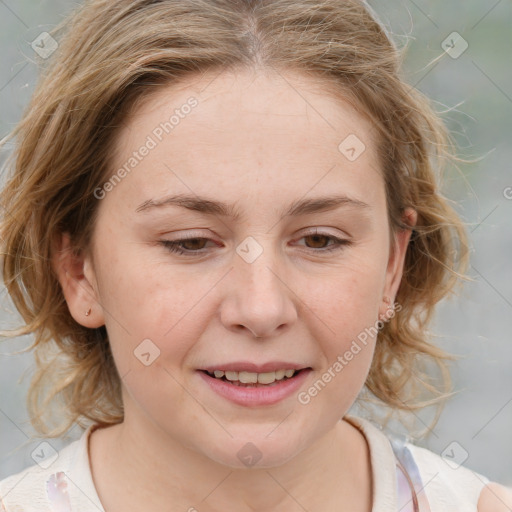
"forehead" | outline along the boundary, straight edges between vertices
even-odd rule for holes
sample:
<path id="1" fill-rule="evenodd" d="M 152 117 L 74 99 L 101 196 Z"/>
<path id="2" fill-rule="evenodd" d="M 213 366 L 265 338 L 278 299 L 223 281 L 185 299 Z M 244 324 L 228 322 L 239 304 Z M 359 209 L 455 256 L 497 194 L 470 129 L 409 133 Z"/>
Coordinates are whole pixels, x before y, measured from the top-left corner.
<path id="1" fill-rule="evenodd" d="M 382 184 L 371 122 L 357 112 L 349 102 L 334 96 L 318 82 L 295 72 L 248 72 L 209 74 L 160 89 L 142 99 L 127 120 L 116 141 L 113 172 L 122 167 L 129 167 L 129 174 L 115 191 L 117 195 L 121 189 L 135 201 L 143 196 L 173 192 L 204 194 L 213 191 L 232 195 L 231 199 L 238 199 L 240 195 L 273 194 L 280 190 L 283 200 L 287 192 L 302 196 L 315 187 L 315 192 L 331 191 L 333 186 L 356 188 L 367 197 L 374 194 L 375 184 Z"/>

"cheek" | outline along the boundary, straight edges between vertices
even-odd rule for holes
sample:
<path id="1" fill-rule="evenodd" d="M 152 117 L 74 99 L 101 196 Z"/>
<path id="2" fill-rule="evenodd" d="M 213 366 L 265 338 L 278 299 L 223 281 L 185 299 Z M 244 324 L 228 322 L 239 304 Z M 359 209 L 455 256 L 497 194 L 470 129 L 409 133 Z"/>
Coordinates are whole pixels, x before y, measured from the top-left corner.
<path id="1" fill-rule="evenodd" d="M 382 290 L 379 285 L 383 280 L 384 275 L 383 266 L 374 261 L 367 263 L 361 258 L 357 263 L 345 265 L 327 279 L 308 281 L 306 307 L 303 314 L 316 319 L 309 322 L 309 326 L 315 326 L 312 335 L 321 349 L 322 357 L 320 364 L 321 368 L 316 377 L 315 384 L 306 391 L 303 404 L 315 400 L 319 407 L 321 402 L 332 404 L 338 410 L 343 411 L 345 407 L 349 407 L 363 386 L 372 361 L 377 333 Z M 320 401 L 315 398 L 321 392 L 323 397 Z"/>
<path id="2" fill-rule="evenodd" d="M 181 271 L 158 262 L 148 262 L 128 254 L 122 258 L 118 257 L 105 259 L 98 265 L 101 270 L 100 280 L 101 301 L 105 314 L 105 321 L 116 363 L 121 374 L 139 367 L 140 363 L 136 358 L 139 345 L 144 342 L 148 349 L 174 365 L 180 365 L 194 341 L 198 339 L 209 318 L 205 308 L 208 304 L 207 295 L 219 279 L 213 274 L 191 275 L 190 271 Z"/>
<path id="3" fill-rule="evenodd" d="M 322 290 L 312 288 L 310 298 L 312 304 L 316 304 L 313 314 L 321 320 L 309 324 L 317 326 L 312 334 L 321 354 L 319 365 L 312 382 L 296 397 L 300 405 L 306 407 L 310 414 L 318 416 L 328 423 L 345 414 L 353 404 L 364 385 L 372 362 L 378 330 L 378 294 L 373 286 L 354 277 L 324 286 Z"/>
<path id="4" fill-rule="evenodd" d="M 379 309 L 382 299 L 382 283 L 384 282 L 385 272 L 383 266 L 374 261 L 367 263 L 362 259 L 358 259 L 358 261 L 341 266 L 322 278 L 316 279 L 303 279 L 303 296 L 308 307 L 318 318 L 332 337 L 339 342 L 346 341 L 348 337 L 353 337 L 366 328 L 374 325 L 378 318 Z"/>

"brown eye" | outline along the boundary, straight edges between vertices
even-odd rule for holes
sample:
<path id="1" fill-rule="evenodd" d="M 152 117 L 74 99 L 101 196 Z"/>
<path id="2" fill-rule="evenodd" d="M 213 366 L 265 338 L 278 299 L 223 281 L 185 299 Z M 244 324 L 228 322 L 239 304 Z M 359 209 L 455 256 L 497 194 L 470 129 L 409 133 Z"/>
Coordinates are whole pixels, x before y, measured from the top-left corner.
<path id="1" fill-rule="evenodd" d="M 317 232 L 315 231 L 301 237 L 299 245 L 308 249 L 311 253 L 320 255 L 333 253 L 336 251 L 340 251 L 352 244 L 352 240 L 339 238 L 330 234 Z"/>
<path id="2" fill-rule="evenodd" d="M 321 249 L 327 247 L 332 237 L 324 235 L 318 234 L 314 234 L 316 235 L 308 235 L 304 237 L 305 241 L 308 238 L 311 243 L 307 244 L 308 247 L 317 249 Z"/>
<path id="3" fill-rule="evenodd" d="M 190 238 L 192 239 L 181 240 L 181 245 L 184 249 L 193 251 L 203 249 L 208 239 L 204 238 Z"/>
<path id="4" fill-rule="evenodd" d="M 170 240 L 161 240 L 160 243 L 162 245 L 171 252 L 176 253 L 182 255 L 203 255 L 209 249 L 205 245 L 212 240 L 207 238 L 201 237 L 192 237 L 172 241 Z"/>

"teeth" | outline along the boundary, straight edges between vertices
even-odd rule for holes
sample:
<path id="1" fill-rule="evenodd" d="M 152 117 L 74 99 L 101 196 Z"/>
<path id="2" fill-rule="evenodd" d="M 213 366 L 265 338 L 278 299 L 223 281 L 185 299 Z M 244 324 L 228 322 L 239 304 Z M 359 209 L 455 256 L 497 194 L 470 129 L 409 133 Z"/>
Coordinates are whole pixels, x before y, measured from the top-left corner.
<path id="1" fill-rule="evenodd" d="M 276 376 L 275 371 L 273 372 L 261 373 L 257 374 L 257 379 L 258 383 L 263 384 L 269 384 L 275 381 L 276 380 Z"/>
<path id="2" fill-rule="evenodd" d="M 278 370 L 274 372 L 258 373 L 243 371 L 239 372 L 231 371 L 214 370 L 213 375 L 217 378 L 221 379 L 224 377 L 229 381 L 234 382 L 238 381 L 244 384 L 270 384 L 276 381 L 283 380 L 285 377 L 290 378 L 295 374 L 297 370 L 291 369 L 284 370 Z"/>
<path id="3" fill-rule="evenodd" d="M 276 380 L 280 380 L 284 378 L 286 371 L 287 370 L 279 370 L 275 372 L 275 376 Z"/>
<path id="4" fill-rule="evenodd" d="M 258 381 L 258 377 L 259 377 L 257 373 L 247 372 L 248 371 L 243 371 L 238 373 L 238 380 L 243 383 L 257 383 Z"/>

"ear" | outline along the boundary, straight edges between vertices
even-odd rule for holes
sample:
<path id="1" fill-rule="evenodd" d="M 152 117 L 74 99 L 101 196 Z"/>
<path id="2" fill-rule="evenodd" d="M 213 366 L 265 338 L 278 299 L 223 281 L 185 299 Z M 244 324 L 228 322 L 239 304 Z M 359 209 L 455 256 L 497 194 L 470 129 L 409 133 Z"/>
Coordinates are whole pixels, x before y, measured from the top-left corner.
<path id="1" fill-rule="evenodd" d="M 103 310 L 99 302 L 95 275 L 90 257 L 77 254 L 72 248 L 69 233 L 62 233 L 54 239 L 52 255 L 52 267 L 57 276 L 70 312 L 75 321 L 88 328 L 97 328 L 105 325 Z"/>
<path id="2" fill-rule="evenodd" d="M 391 298 L 392 304 L 399 288 L 403 273 L 405 258 L 413 227 L 417 224 L 417 212 L 411 208 L 407 208 L 404 213 L 402 219 L 404 223 L 411 227 L 409 229 L 405 228 L 396 232 L 392 241 L 392 245 L 388 262 L 388 266 L 386 272 L 386 278 L 383 296 Z"/>

